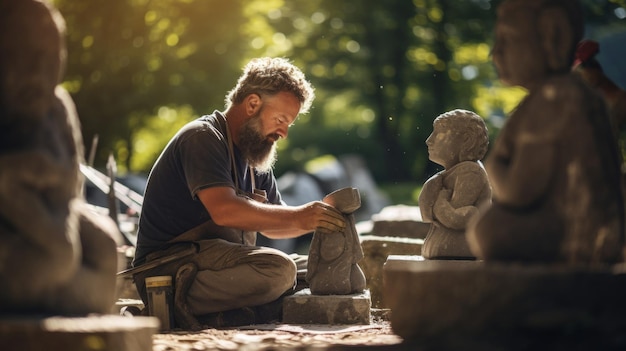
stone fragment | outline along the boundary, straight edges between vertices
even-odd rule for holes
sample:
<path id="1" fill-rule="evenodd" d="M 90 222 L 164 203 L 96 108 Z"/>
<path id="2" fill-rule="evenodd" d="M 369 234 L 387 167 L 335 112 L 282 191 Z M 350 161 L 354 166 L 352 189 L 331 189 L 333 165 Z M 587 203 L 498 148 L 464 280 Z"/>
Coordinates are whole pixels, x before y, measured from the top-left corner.
<path id="1" fill-rule="evenodd" d="M 361 293 L 348 295 L 312 295 L 309 289 L 304 289 L 292 295 L 285 297 L 283 303 L 283 317 L 282 322 L 288 324 L 357 324 L 366 325 L 370 323 L 371 311 L 371 299 L 368 289 Z"/>

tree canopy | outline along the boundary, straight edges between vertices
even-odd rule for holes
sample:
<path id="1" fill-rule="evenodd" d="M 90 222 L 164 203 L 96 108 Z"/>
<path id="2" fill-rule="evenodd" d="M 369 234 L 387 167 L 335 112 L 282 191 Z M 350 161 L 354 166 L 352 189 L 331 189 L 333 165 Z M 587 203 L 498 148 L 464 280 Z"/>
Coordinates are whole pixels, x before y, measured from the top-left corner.
<path id="1" fill-rule="evenodd" d="M 76 102 L 87 148 L 94 135 L 100 136 L 95 166 L 103 165 L 109 152 L 114 152 L 122 170 L 147 172 L 173 133 L 184 123 L 203 114 L 223 109 L 225 93 L 232 88 L 246 61 L 255 56 L 284 56 L 302 68 L 316 88 L 317 98 L 310 113 L 299 117 L 287 140 L 281 142 L 276 174 L 302 167 L 304 162 L 322 155 L 360 154 L 366 159 L 377 180 L 387 182 L 410 180 L 421 181 L 433 171 L 424 142 L 432 130 L 432 120 L 447 109 L 462 108 L 474 110 L 486 119 L 492 135 L 496 134 L 505 116 L 525 93 L 521 89 L 501 87 L 490 61 L 490 52 L 497 0 L 389 0 L 385 1 L 283 0 L 126 0 L 122 1 L 92 0 L 87 1 L 55 0 L 67 23 L 68 64 L 64 84 Z M 626 0 L 596 1 L 584 0 L 593 39 L 607 38 L 626 32 Z M 616 60 L 617 72 L 624 72 L 623 60 Z"/>

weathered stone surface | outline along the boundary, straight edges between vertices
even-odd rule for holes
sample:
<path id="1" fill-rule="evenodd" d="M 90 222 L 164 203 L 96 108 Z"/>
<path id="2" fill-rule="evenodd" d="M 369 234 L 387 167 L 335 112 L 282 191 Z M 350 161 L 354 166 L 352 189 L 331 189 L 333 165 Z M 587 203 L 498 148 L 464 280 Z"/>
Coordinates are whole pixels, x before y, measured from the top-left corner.
<path id="1" fill-rule="evenodd" d="M 623 261 L 624 215 L 619 155 L 607 113 L 605 101 L 582 80 L 579 75 L 571 72 L 573 54 L 584 33 L 584 19 L 579 1 L 518 1 L 510 0 L 499 3 L 495 29 L 497 33 L 492 58 L 501 80 L 506 85 L 525 87 L 529 92 L 507 118 L 495 141 L 485 164 L 493 190 L 493 201 L 467 229 L 466 236 L 470 249 L 477 257 L 486 261 L 569 264 L 573 266 L 617 263 Z"/>
<path id="2" fill-rule="evenodd" d="M 418 206 L 398 205 L 386 206 L 382 211 L 372 216 L 373 224 L 370 235 L 404 237 L 424 239 L 429 231 L 430 223 L 426 223 L 422 221 L 420 210 Z"/>
<path id="3" fill-rule="evenodd" d="M 371 299 L 368 289 L 362 293 L 349 295 L 312 295 L 309 289 L 303 289 L 295 294 L 284 298 L 283 305 L 283 323 L 294 324 L 369 324 L 371 315 Z"/>
<path id="4" fill-rule="evenodd" d="M 354 212 L 360 207 L 361 203 L 359 191 L 355 188 L 347 187 L 335 191 L 324 197 L 323 202 L 330 204 L 342 213 L 346 222 L 346 228 L 341 232 L 329 232 L 319 227 L 313 235 L 308 257 L 306 279 L 310 286 L 311 293 L 321 295 L 340 295 L 362 293 L 366 286 L 365 277 L 358 263 L 363 257 L 363 253 L 355 224 Z"/>
<path id="5" fill-rule="evenodd" d="M 38 351 L 44 350 L 57 351 L 65 350 L 80 351 L 149 351 L 153 350 L 152 336 L 158 331 L 159 321 L 153 317 L 141 317 L 99 316 L 75 318 L 59 317 L 40 318 L 20 316 L 16 317 L 5 316 L 0 319 L 0 344 L 3 350 Z"/>
<path id="6" fill-rule="evenodd" d="M 85 203 L 82 190 L 84 181 L 78 169 L 84 153 L 79 119 L 71 96 L 61 85 L 67 54 L 65 50 L 65 24 L 59 11 L 48 1 L 23 0 L 19 1 L 1 1 L 0 20 L 2 27 L 0 38 L 0 131 L 0 242 L 0 310 L 4 314 L 38 313 L 60 315 L 86 315 L 92 313 L 107 313 L 115 299 L 115 273 L 117 269 L 116 245 L 122 242 L 118 227 L 109 217 L 98 214 Z"/>
<path id="7" fill-rule="evenodd" d="M 429 178 L 423 185 L 418 200 L 423 221 L 432 223 L 424 243 L 421 255 L 428 259 L 475 259 L 469 248 L 465 235 L 466 228 L 471 219 L 479 213 L 478 209 L 491 203 L 491 188 L 487 175 L 481 161 L 488 149 L 489 140 L 487 127 L 482 117 L 471 111 L 460 109 L 455 109 L 439 115 L 433 122 L 433 131 L 426 141 L 430 160 L 445 168 Z"/>
<path id="8" fill-rule="evenodd" d="M 365 275 L 367 283 L 367 287 L 370 291 L 372 303 L 372 306 L 376 308 L 382 308 L 386 307 L 383 291 L 383 266 L 389 255 L 420 255 L 422 246 L 424 241 L 421 239 L 417 239 L 397 237 L 383 237 L 368 235 L 361 237 L 361 244 L 364 254 L 364 258 L 360 261 L 360 265 Z"/>
<path id="9" fill-rule="evenodd" d="M 414 256 L 390 256 L 384 268 L 385 295 L 391 309 L 391 319 L 394 332 L 408 341 L 418 343 L 424 348 L 480 350 L 557 349 L 600 349 L 626 347 L 626 321 L 623 317 L 626 312 L 626 271 L 623 266 L 613 269 L 567 268 L 562 265 L 523 265 L 488 263 L 480 261 L 424 260 Z"/>

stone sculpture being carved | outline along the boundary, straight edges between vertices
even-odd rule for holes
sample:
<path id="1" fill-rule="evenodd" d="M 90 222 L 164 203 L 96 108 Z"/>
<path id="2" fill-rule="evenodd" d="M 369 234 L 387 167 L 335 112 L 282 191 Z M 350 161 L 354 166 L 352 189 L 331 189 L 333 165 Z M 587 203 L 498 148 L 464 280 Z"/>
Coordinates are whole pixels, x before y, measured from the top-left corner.
<path id="1" fill-rule="evenodd" d="M 506 0 L 498 9 L 493 59 L 501 81 L 509 85 L 523 86 L 529 93 L 509 117 L 485 163 L 493 190 L 493 205 L 478 217 L 467 233 L 470 247 L 477 257 L 490 261 L 555 262 L 576 265 L 609 264 L 622 260 L 624 224 L 618 155 L 605 105 L 601 97 L 570 70 L 577 44 L 581 40 L 584 28 L 581 7 L 577 1 L 565 0 Z"/>
<path id="2" fill-rule="evenodd" d="M 331 205 L 344 214 L 347 222 L 345 232 L 326 232 L 318 229 L 313 235 L 308 258 L 306 280 L 309 284 L 311 293 L 317 295 L 344 295 L 364 292 L 366 285 L 365 275 L 357 264 L 364 256 L 355 224 L 354 212 L 361 206 L 360 194 L 356 188 L 343 188 L 330 193 L 322 201 Z"/>
<path id="3" fill-rule="evenodd" d="M 419 197 L 418 202 L 423 221 L 432 223 L 423 245 L 422 256 L 428 259 L 473 259 L 474 257 L 469 248 L 465 236 L 465 230 L 471 218 L 478 214 L 478 208 L 491 202 L 491 189 L 484 167 L 480 161 L 486 154 L 489 142 L 487 128 L 482 118 L 473 112 L 457 109 L 445 113 L 437 117 L 433 123 L 433 132 L 426 141 L 430 160 L 443 166 L 444 170 L 434 175 L 425 182 Z"/>
<path id="4" fill-rule="evenodd" d="M 0 311 L 5 314 L 39 314 L 84 315 L 90 313 L 109 313 L 114 304 L 117 264 L 116 242 L 120 237 L 120 233 L 108 217 L 100 217 L 89 211 L 82 197 L 82 179 L 79 174 L 79 163 L 83 151 L 78 119 L 70 95 L 58 85 L 65 65 L 64 28 L 63 20 L 58 12 L 45 2 L 33 0 L 1 0 L 0 5 L 0 133 L 0 286 Z"/>

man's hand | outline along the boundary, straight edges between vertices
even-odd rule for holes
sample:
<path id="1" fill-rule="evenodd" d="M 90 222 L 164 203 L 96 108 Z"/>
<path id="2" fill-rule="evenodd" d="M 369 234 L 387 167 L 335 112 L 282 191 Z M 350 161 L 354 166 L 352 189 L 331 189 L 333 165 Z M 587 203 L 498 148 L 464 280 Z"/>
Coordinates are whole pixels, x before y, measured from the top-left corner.
<path id="1" fill-rule="evenodd" d="M 343 214 L 332 206 L 321 201 L 313 201 L 298 207 L 297 220 L 299 220 L 303 229 L 318 230 L 318 229 L 327 232 L 343 232 L 347 225 Z"/>

